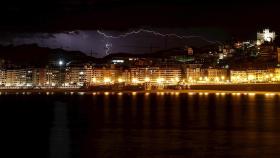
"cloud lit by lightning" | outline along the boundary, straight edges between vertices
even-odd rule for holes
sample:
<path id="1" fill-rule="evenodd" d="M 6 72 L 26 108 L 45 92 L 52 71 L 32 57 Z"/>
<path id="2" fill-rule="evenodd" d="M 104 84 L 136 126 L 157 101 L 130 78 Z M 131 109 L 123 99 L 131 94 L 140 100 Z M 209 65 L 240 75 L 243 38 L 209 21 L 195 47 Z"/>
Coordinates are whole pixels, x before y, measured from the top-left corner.
<path id="1" fill-rule="evenodd" d="M 198 38 L 203 40 L 210 44 L 214 44 L 218 43 L 221 44 L 221 42 L 217 41 L 213 41 L 209 40 L 202 36 L 188 35 L 190 36 L 183 35 L 179 35 L 174 33 L 170 33 L 166 34 L 158 32 L 153 30 L 143 29 L 138 29 L 140 30 L 135 30 L 122 34 L 114 36 L 113 35 L 109 35 L 104 32 L 100 30 L 97 30 L 97 33 L 103 36 L 104 38 L 109 39 L 116 39 L 125 38 L 131 35 L 133 35 L 143 33 L 150 33 L 156 36 L 167 37 L 171 37 L 181 39 L 189 39 Z M 112 48 L 112 43 L 106 43 L 105 48 L 106 46 L 106 54 L 109 54 L 110 50 L 111 46 Z"/>

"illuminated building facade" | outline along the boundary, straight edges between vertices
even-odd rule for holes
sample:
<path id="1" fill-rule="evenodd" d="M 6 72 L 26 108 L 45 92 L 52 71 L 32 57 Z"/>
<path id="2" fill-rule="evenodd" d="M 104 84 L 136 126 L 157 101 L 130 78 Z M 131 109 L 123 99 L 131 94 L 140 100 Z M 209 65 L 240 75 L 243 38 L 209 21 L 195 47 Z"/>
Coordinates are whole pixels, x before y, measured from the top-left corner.
<path id="1" fill-rule="evenodd" d="M 118 81 L 119 83 L 130 84 L 131 82 L 131 71 L 128 69 L 126 69 L 122 71 L 120 77 L 119 75 Z"/>
<path id="2" fill-rule="evenodd" d="M 162 81 L 163 79 L 163 83 L 166 85 L 174 85 L 179 84 L 177 83 L 181 80 L 181 76 L 182 72 L 181 69 L 177 68 L 173 68 L 169 67 L 171 68 L 160 68 L 159 71 L 159 75 L 160 75 L 158 79 L 157 78 L 157 83 L 159 83 L 161 79 Z"/>
<path id="3" fill-rule="evenodd" d="M 2 86 L 6 84 L 6 71 L 4 70 L 0 70 L 0 86 Z"/>
<path id="4" fill-rule="evenodd" d="M 217 69 L 209 68 L 211 69 L 207 69 L 207 76 L 209 81 L 219 82 L 223 82 L 227 80 L 227 75 L 228 77 L 227 70 L 228 69 Z"/>
<path id="5" fill-rule="evenodd" d="M 182 73 L 180 68 L 174 68 L 170 67 L 166 68 L 158 67 L 150 67 L 146 68 L 131 68 L 131 84 L 139 84 L 148 83 L 152 85 L 156 85 L 160 84 L 167 85 L 176 85 L 181 79 L 181 75 Z"/>
<path id="6" fill-rule="evenodd" d="M 230 81 L 233 83 L 239 83 L 248 82 L 247 72 L 244 70 L 244 71 L 242 70 L 238 71 L 232 70 L 231 72 L 230 70 Z"/>
<path id="7" fill-rule="evenodd" d="M 153 83 L 157 83 L 157 78 L 161 77 L 160 76 L 160 72 L 159 67 L 152 67 L 142 68 L 136 67 L 138 68 L 132 68 L 130 69 L 131 75 L 131 84 L 138 84 L 148 82 Z"/>
<path id="8" fill-rule="evenodd" d="M 32 85 L 39 86 L 43 86 L 45 85 L 46 77 L 46 69 L 44 68 L 35 68 L 37 69 L 33 69 L 32 72 L 32 81 L 33 81 Z"/>
<path id="9" fill-rule="evenodd" d="M 266 82 L 275 81 L 275 74 L 271 72 L 268 70 L 249 70 L 237 71 L 234 70 L 230 71 L 230 79 L 232 83 L 258 83 L 256 82 L 262 83 Z"/>
<path id="10" fill-rule="evenodd" d="M 114 68 L 108 68 L 102 67 L 104 68 L 93 68 L 93 72 L 91 80 L 91 84 L 96 85 L 101 85 L 112 84 L 116 82 L 118 82 L 118 80 L 121 75 L 121 73 L 120 69 Z"/>
<path id="11" fill-rule="evenodd" d="M 257 35 L 257 44 L 259 45 L 264 43 L 265 42 L 272 42 L 274 41 L 276 36 L 275 32 L 270 32 L 270 30 L 268 29 L 264 29 L 263 32 L 258 32 Z"/>
<path id="12" fill-rule="evenodd" d="M 60 70 L 55 68 L 46 68 L 45 79 L 45 86 L 58 86 L 60 82 L 63 79 L 60 79 Z"/>
<path id="13" fill-rule="evenodd" d="M 268 70 L 247 70 L 248 82 L 265 82 L 270 80 L 270 78 Z"/>
<path id="14" fill-rule="evenodd" d="M 274 80 L 279 82 L 280 80 L 280 68 L 275 68 L 274 75 Z"/>
<path id="15" fill-rule="evenodd" d="M 201 68 L 186 68 L 185 72 L 186 76 L 186 80 L 189 82 L 192 82 L 201 81 L 206 77 L 205 70 Z"/>
<path id="16" fill-rule="evenodd" d="M 14 69 L 10 70 L 7 70 L 6 73 L 6 86 L 22 86 L 26 85 L 26 70 L 24 69 Z"/>
<path id="17" fill-rule="evenodd" d="M 277 48 L 277 61 L 279 65 L 280 63 L 280 48 Z"/>
<path id="18" fill-rule="evenodd" d="M 92 71 L 92 67 L 90 66 L 84 65 L 86 66 L 78 67 L 70 67 L 66 68 L 65 77 L 65 86 L 71 85 L 75 85 L 80 86 L 88 85 L 90 84 L 93 72 Z"/>

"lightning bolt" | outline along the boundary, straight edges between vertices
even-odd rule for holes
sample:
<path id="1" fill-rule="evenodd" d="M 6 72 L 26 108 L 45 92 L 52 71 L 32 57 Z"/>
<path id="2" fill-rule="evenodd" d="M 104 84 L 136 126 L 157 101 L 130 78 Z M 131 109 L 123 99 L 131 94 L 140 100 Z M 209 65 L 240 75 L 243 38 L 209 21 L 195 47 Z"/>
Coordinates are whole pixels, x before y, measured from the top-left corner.
<path id="1" fill-rule="evenodd" d="M 118 35 L 117 36 L 109 35 L 104 32 L 100 30 L 97 30 L 97 33 L 101 35 L 106 39 L 118 39 L 127 37 L 131 35 L 142 33 L 150 33 L 156 36 L 167 37 L 172 37 L 180 39 L 186 39 L 199 38 L 211 44 L 213 44 L 217 43 L 222 44 L 221 42 L 217 41 L 213 41 L 209 40 L 202 36 L 189 35 L 191 36 L 180 35 L 173 33 L 164 34 L 153 30 L 144 29 L 141 29 L 137 30 L 133 30 L 133 31 Z M 106 43 L 105 48 L 106 46 L 106 54 L 109 54 L 110 50 L 110 49 L 112 46 L 112 44 L 110 43 Z"/>
<path id="2" fill-rule="evenodd" d="M 112 43 L 108 43 L 108 41 L 105 45 L 105 51 L 106 55 L 109 55 L 110 50 L 112 46 Z"/>

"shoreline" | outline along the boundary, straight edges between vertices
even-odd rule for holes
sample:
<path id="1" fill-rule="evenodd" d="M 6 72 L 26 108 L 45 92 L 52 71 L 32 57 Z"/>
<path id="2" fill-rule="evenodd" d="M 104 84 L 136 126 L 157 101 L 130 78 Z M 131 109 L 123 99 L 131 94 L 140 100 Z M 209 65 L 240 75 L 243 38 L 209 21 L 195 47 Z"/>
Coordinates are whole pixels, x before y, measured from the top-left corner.
<path id="1" fill-rule="evenodd" d="M 270 95 L 280 95 L 280 91 L 237 91 L 211 90 L 137 90 L 116 91 L 114 90 L 102 91 L 98 91 L 90 90 L 92 91 L 78 90 L 67 90 L 69 91 L 61 90 L 52 91 L 50 90 L 22 90 L 0 90 L 0 95 L 3 94 L 54 94 L 84 94 L 97 95 L 102 94 L 106 95 L 111 94 L 133 94 L 131 95 L 140 94 L 159 94 L 161 95 L 166 94 L 177 95 L 181 93 L 183 94 L 187 94 L 196 95 L 196 94 L 203 95 L 213 94 L 220 95 L 230 94 L 237 95 L 253 95 L 257 94 Z"/>
<path id="2" fill-rule="evenodd" d="M 118 90 L 110 89 L 88 89 L 78 88 L 80 89 L 74 88 L 64 88 L 38 89 L 0 89 L 0 94 L 3 93 L 8 94 L 31 93 L 56 93 L 60 94 L 62 93 L 66 94 L 81 93 L 90 94 L 95 93 L 200 93 L 204 94 L 211 93 L 217 93 L 225 94 L 230 93 L 239 95 L 240 94 L 253 94 L 251 93 L 260 94 L 280 94 L 280 84 L 230 84 L 222 85 L 219 84 L 215 85 L 190 85 L 190 89 L 185 89 L 181 90 L 171 89 L 148 90 L 138 89 L 127 89 L 123 90 L 119 89 Z"/>

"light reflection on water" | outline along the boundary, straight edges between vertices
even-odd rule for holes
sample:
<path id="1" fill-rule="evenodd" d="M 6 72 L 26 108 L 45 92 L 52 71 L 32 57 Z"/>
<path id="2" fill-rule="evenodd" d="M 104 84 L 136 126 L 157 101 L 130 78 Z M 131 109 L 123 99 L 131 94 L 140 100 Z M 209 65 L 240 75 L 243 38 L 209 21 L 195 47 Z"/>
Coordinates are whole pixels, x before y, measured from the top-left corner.
<path id="1" fill-rule="evenodd" d="M 13 131 L 24 131 L 15 133 L 6 133 L 10 138 L 15 139 L 19 142 L 27 142 L 31 144 L 23 144 L 17 147 L 25 149 L 36 148 L 36 152 L 55 157 L 62 155 L 69 157 L 81 157 L 85 158 L 94 157 L 125 157 L 129 158 L 134 157 L 226 157 L 278 157 L 280 153 L 279 149 L 280 141 L 280 128 L 279 124 L 280 116 L 280 96 L 273 93 L 262 94 L 248 93 L 212 93 L 204 92 L 180 93 L 176 92 L 166 93 L 133 93 L 114 93 L 108 92 L 103 93 L 94 92 L 81 95 L 77 93 L 73 94 L 35 95 L 2 95 L 0 99 L 2 110 L 0 114 L 4 122 L 13 125 Z M 8 128 L 3 123 L 3 129 Z"/>

